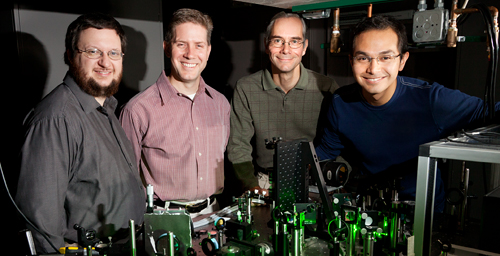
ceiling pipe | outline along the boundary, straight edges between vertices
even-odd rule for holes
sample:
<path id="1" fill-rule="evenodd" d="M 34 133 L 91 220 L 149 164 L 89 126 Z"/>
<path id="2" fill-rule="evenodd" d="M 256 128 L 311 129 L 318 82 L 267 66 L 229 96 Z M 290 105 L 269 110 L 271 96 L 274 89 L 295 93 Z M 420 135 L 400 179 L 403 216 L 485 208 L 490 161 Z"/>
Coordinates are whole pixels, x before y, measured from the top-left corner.
<path id="1" fill-rule="evenodd" d="M 339 23 L 340 10 L 341 9 L 337 8 L 333 11 L 333 23 L 331 39 L 330 44 L 330 52 L 333 53 L 339 53 L 340 51 L 340 21 Z"/>

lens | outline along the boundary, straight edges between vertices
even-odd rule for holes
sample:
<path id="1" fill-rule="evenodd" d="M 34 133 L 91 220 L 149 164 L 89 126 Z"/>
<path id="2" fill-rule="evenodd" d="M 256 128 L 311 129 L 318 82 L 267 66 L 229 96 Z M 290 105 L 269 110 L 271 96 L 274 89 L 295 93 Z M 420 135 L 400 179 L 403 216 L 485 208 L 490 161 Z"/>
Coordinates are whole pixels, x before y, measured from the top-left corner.
<path id="1" fill-rule="evenodd" d="M 93 58 L 99 58 L 101 56 L 102 52 L 100 50 L 91 48 L 92 49 L 87 49 L 83 52 L 88 56 L 86 57 Z"/>
<path id="2" fill-rule="evenodd" d="M 123 54 L 119 51 L 111 50 L 113 51 L 109 51 L 108 53 L 108 57 L 109 55 L 110 59 L 117 60 L 121 59 L 122 55 Z"/>

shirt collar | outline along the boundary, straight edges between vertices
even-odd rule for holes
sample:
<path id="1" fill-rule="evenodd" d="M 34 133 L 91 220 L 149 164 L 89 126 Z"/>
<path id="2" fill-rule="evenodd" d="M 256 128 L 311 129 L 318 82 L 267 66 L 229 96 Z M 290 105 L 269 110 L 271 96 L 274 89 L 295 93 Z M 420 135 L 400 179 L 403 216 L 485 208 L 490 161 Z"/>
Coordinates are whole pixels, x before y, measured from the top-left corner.
<path id="1" fill-rule="evenodd" d="M 267 68 L 266 70 L 265 68 L 262 77 L 263 90 L 269 90 L 274 89 L 279 87 L 274 83 L 274 81 L 272 78 L 271 68 Z M 295 89 L 299 89 L 303 90 L 307 87 L 308 75 L 307 69 L 304 67 L 302 63 L 299 63 L 300 67 L 300 76 L 299 80 L 294 88 Z"/>
<path id="2" fill-rule="evenodd" d="M 157 88 L 158 86 L 159 93 L 163 103 L 169 102 L 168 101 L 179 93 L 171 83 L 166 75 L 165 71 L 162 71 L 162 73 L 158 79 L 156 83 Z M 213 99 L 213 97 L 210 91 L 208 86 L 204 81 L 202 77 L 200 77 L 200 84 L 198 89 L 196 93 L 198 95 L 197 96 L 203 94 L 200 92 L 203 92 L 209 97 Z M 196 99 L 196 95 L 195 98 Z"/>
<path id="3" fill-rule="evenodd" d="M 88 94 L 81 89 L 79 85 L 77 85 L 74 79 L 71 74 L 67 72 L 63 81 L 69 88 L 76 97 L 80 104 L 82 108 L 86 113 L 90 113 L 90 112 L 95 110 L 101 106 L 94 97 Z M 105 99 L 104 107 L 107 111 L 114 112 L 116 108 L 118 103 L 116 99 L 112 96 Z"/>

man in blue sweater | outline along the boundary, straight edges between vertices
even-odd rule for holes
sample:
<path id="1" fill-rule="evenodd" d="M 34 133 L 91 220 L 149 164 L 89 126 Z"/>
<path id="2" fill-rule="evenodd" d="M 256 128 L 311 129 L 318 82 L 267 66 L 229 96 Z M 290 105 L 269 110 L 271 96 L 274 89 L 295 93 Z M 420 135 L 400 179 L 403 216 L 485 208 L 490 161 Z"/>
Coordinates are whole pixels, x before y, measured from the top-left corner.
<path id="1" fill-rule="evenodd" d="M 373 177 L 401 177 L 400 199 L 415 199 L 417 161 L 419 145 L 441 139 L 453 132 L 464 128 L 483 117 L 483 100 L 473 97 L 456 90 L 452 90 L 436 83 L 430 83 L 409 77 L 398 76 L 398 72 L 402 71 L 409 56 L 405 26 L 389 16 L 375 16 L 363 20 L 354 29 L 352 54 L 350 59 L 356 83 L 342 87 L 336 91 L 328 113 L 328 124 L 320 145 L 315 149 L 320 159 L 334 159 L 341 154 L 350 163 L 358 166 L 361 173 Z M 438 172 L 435 202 L 435 212 L 442 212 L 444 208 L 444 190 L 442 180 Z M 500 104 L 496 103 L 496 111 L 500 110 Z"/>

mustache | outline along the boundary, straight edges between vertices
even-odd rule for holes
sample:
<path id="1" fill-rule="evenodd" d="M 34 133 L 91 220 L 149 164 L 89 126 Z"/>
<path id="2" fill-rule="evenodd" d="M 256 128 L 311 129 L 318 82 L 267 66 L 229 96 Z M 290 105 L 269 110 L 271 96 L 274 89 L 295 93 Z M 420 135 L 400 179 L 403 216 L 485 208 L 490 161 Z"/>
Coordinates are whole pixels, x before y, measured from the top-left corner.
<path id="1" fill-rule="evenodd" d="M 123 71 L 121 71 L 117 78 L 113 79 L 108 85 L 102 85 L 97 82 L 94 78 L 88 77 L 83 68 L 79 67 L 75 65 L 70 65 L 70 71 L 75 81 L 82 90 L 88 94 L 94 97 L 110 97 L 117 93 L 119 88 L 120 83 L 123 75 Z M 113 72 L 113 69 L 98 69 L 95 71 L 102 72 Z"/>

